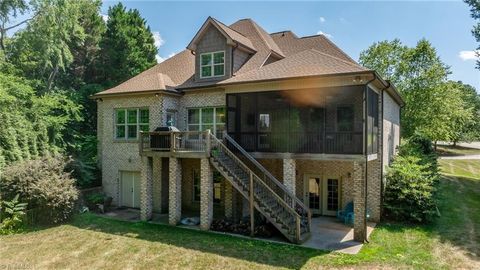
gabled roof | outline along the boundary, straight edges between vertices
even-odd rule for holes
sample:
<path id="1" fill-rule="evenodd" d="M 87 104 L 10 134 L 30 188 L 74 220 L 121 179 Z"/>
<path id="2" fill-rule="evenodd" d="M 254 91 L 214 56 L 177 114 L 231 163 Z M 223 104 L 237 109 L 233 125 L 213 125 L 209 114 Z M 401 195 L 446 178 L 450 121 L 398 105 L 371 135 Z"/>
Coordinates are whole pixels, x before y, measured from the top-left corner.
<path id="1" fill-rule="evenodd" d="M 196 50 L 196 44 L 203 35 L 210 25 L 216 27 L 220 32 L 222 34 L 227 38 L 227 44 L 231 45 L 235 45 L 238 43 L 248 49 L 253 51 L 257 51 L 256 50 L 251 41 L 240 33 L 233 30 L 227 26 L 222 23 L 211 17 L 208 17 L 207 19 L 199 30 L 194 37 L 187 47 L 187 49 L 194 51 Z"/>
<path id="2" fill-rule="evenodd" d="M 185 50 L 161 63 L 145 71 L 125 82 L 115 87 L 99 93 L 94 96 L 130 93 L 138 93 L 148 91 L 167 91 L 180 93 L 184 90 L 205 87 L 210 87 L 259 81 L 278 80 L 293 78 L 314 76 L 374 73 L 377 78 L 376 73 L 361 66 L 333 43 L 323 35 L 319 35 L 304 37 L 299 37 L 290 31 L 285 31 L 269 34 L 251 19 L 242 19 L 228 26 L 214 19 L 209 17 L 202 26 Z M 250 53 L 246 61 L 233 73 L 232 77 L 219 81 L 195 80 L 195 58 L 193 54 L 196 42 L 202 37 L 202 33 L 210 26 L 216 27 L 226 38 L 230 45 L 243 47 L 243 51 Z"/>
<path id="3" fill-rule="evenodd" d="M 308 49 L 289 56 L 283 59 L 261 67 L 261 68 L 254 70 L 235 76 L 223 81 L 218 84 L 226 84 L 242 82 L 248 82 L 270 80 L 292 78 L 298 77 L 315 76 L 361 72 L 367 71 L 367 69 L 353 63 L 322 52 L 316 49 Z"/>

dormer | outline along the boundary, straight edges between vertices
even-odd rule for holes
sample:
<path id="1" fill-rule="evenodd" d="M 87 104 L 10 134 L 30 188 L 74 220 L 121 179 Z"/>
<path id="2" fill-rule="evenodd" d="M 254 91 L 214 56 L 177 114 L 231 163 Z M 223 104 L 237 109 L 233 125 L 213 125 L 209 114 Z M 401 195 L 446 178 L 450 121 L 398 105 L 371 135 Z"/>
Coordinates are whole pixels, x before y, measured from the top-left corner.
<path id="1" fill-rule="evenodd" d="M 243 64 L 245 57 L 241 59 L 237 57 L 238 51 L 242 51 L 243 55 L 249 55 L 255 53 L 256 51 L 251 41 L 246 37 L 218 21 L 209 17 L 201 27 L 187 47 L 190 50 L 195 54 L 195 81 L 200 82 L 223 80 L 231 77 L 233 72 L 236 70 L 239 64 Z"/>

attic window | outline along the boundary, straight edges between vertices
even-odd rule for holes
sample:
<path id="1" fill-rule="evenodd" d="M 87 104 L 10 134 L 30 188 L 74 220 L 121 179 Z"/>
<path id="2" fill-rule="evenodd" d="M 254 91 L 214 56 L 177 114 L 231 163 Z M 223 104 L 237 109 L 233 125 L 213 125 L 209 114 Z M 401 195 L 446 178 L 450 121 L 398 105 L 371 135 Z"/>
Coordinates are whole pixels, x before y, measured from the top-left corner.
<path id="1" fill-rule="evenodd" d="M 204 53 L 200 54 L 200 78 L 219 77 L 225 75 L 225 51 L 218 51 L 220 52 Z"/>

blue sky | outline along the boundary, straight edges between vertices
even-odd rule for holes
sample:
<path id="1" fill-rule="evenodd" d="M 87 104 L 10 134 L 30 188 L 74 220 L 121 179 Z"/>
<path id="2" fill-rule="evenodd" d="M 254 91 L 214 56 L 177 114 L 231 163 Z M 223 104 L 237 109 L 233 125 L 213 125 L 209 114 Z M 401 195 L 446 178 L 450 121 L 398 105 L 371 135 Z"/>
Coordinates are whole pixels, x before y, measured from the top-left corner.
<path id="1" fill-rule="evenodd" d="M 436 48 L 442 60 L 451 67 L 450 79 L 459 80 L 472 85 L 480 92 L 480 71 L 475 69 L 473 51 L 477 45 L 470 31 L 475 22 L 470 16 L 469 7 L 461 1 L 403 1 L 399 2 L 385 1 L 326 2 L 322 1 L 310 2 L 177 2 L 152 1 L 121 1 L 129 8 L 138 9 L 156 35 L 159 47 L 159 57 L 166 58 L 184 49 L 199 28 L 208 16 L 214 17 L 228 25 L 242 18 L 252 18 L 268 32 L 275 32 L 290 29 L 300 36 L 315 35 L 321 31 L 330 37 L 335 43 L 357 61 L 360 53 L 374 42 L 399 38 L 405 45 L 414 46 L 419 39 L 427 38 Z M 104 1 L 102 14 L 107 14 L 108 8 L 119 1 Z"/>

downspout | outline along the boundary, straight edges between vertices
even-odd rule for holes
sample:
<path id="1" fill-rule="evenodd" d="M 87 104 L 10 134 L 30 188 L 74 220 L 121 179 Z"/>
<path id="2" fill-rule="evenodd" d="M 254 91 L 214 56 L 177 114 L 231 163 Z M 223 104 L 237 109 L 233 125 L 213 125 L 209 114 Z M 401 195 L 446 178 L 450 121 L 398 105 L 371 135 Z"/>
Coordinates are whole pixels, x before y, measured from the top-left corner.
<path id="1" fill-rule="evenodd" d="M 365 118 L 364 116 L 365 122 L 364 128 L 365 130 L 364 142 L 365 156 L 365 173 L 364 198 L 365 202 L 364 207 L 364 232 L 365 233 L 364 238 L 364 242 L 369 243 L 368 239 L 367 238 L 368 233 L 367 232 L 367 205 L 368 183 L 368 139 L 367 141 L 368 135 L 368 85 L 372 82 L 377 79 L 377 76 L 375 72 L 373 74 L 374 78 L 369 81 L 365 84 Z"/>
<path id="2" fill-rule="evenodd" d="M 384 148 L 383 142 L 384 130 L 384 126 L 383 128 L 384 122 L 384 110 L 385 106 L 384 101 L 384 91 L 390 87 L 391 83 L 387 80 L 388 85 L 384 87 L 381 91 L 382 109 L 381 113 L 382 129 L 380 134 L 382 135 L 382 146 L 381 153 L 382 153 L 380 161 L 381 165 L 381 198 L 380 203 L 381 201 L 380 214 L 380 218 L 381 218 L 383 210 L 384 190 L 384 159 L 383 161 L 384 152 L 383 154 Z"/>

